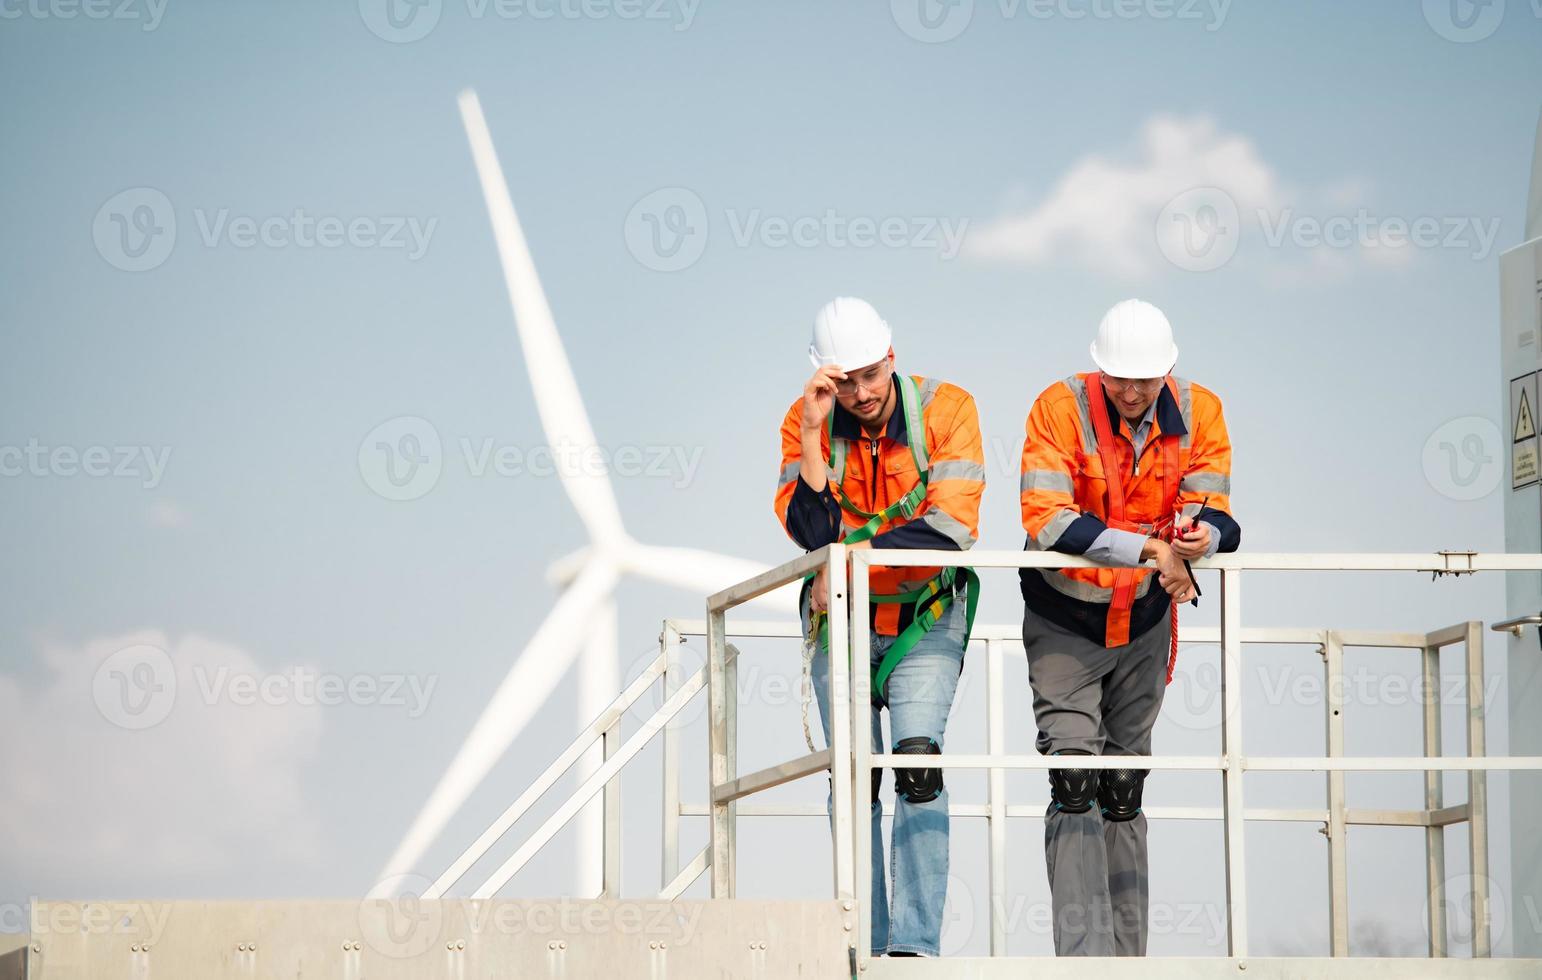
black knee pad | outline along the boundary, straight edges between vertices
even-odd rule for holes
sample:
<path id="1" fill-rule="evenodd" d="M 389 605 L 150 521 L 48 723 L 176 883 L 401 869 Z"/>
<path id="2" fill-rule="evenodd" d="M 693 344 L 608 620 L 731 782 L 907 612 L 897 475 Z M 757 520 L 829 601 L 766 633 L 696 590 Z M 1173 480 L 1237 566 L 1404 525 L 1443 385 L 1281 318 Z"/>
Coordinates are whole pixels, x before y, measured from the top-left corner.
<path id="1" fill-rule="evenodd" d="M 943 788 L 943 773 L 941 768 L 897 768 L 895 772 L 896 794 L 903 795 L 910 803 L 926 803 L 937 799 Z M 940 745 L 928 737 L 920 736 L 900 740 L 894 750 L 895 754 L 941 755 Z"/>
<path id="2" fill-rule="evenodd" d="M 1089 810 L 1099 791 L 1099 769 L 1069 769 L 1057 768 L 1049 771 L 1052 800 L 1059 811 L 1069 813 L 1083 813 Z M 1085 750 L 1072 749 L 1054 753 L 1058 755 L 1093 755 Z"/>
<path id="3" fill-rule="evenodd" d="M 1104 772 L 1098 793 L 1098 799 L 1103 817 L 1106 821 L 1123 822 L 1131 820 L 1141 812 L 1142 787 L 1149 770 L 1135 769 L 1111 769 Z"/>
<path id="4" fill-rule="evenodd" d="M 878 800 L 881 787 L 883 769 L 875 767 L 871 770 L 871 795 L 870 799 L 874 801 Z"/>

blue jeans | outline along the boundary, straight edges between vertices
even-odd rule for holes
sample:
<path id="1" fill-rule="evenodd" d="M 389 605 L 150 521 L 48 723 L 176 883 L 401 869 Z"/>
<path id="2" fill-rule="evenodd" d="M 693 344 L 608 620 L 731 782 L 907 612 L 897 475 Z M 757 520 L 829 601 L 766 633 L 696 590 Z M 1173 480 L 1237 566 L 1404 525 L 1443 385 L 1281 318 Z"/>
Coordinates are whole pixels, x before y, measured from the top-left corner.
<path id="1" fill-rule="evenodd" d="M 872 875 L 871 894 L 873 955 L 901 952 L 937 957 L 949 869 L 948 795 L 945 787 L 934 800 L 917 804 L 898 793 L 892 828 L 892 903 L 887 899 L 880 802 L 875 798 L 871 812 Z M 964 596 L 960 596 L 892 671 L 886 685 L 892 745 L 911 737 L 928 737 L 943 747 L 945 728 L 962 667 L 966 618 Z M 828 651 L 821 644 L 812 661 L 813 682 L 827 746 L 830 741 Z M 872 633 L 871 638 L 871 666 L 874 670 L 896 638 Z M 872 751 L 884 752 L 879 705 L 871 706 Z"/>

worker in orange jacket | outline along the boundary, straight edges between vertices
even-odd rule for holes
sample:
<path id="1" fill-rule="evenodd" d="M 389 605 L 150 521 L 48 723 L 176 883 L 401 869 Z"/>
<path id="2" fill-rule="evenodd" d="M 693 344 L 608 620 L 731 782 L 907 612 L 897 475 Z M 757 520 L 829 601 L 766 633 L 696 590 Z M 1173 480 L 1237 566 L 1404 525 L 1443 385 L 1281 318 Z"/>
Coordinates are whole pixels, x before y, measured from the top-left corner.
<path id="1" fill-rule="evenodd" d="M 1087 556 L 1099 567 L 1020 570 L 1025 612 L 1023 631 L 1041 753 L 1057 755 L 1146 755 L 1176 651 L 1177 605 L 1198 596 L 1187 562 L 1239 547 L 1241 529 L 1230 513 L 1231 448 L 1218 396 L 1200 385 L 1170 375 L 1178 357 L 1170 324 L 1158 308 L 1137 299 L 1116 304 L 1103 319 L 1090 352 L 1098 370 L 1057 381 L 1038 396 L 1027 418 L 1021 470 L 1021 512 L 1029 549 Z M 1051 769 L 1051 800 L 1045 817 L 1046 863 L 1052 891 L 1055 948 L 1059 955 L 1145 955 L 1149 898 L 1145 819 L 1140 800 L 1147 769 Z"/>
<path id="2" fill-rule="evenodd" d="M 979 506 L 984 486 L 984 459 L 976 407 L 969 393 L 945 381 L 896 373 L 890 328 L 873 307 L 860 299 L 838 298 L 817 315 L 809 355 L 816 369 L 781 425 L 782 462 L 774 509 L 791 539 L 809 552 L 841 540 L 851 548 L 968 549 L 978 537 Z M 871 623 L 871 735 L 874 752 L 882 752 L 881 708 L 888 707 L 894 754 L 940 754 L 977 596 L 977 580 L 968 568 L 873 568 L 868 579 L 873 601 L 866 613 Z M 878 798 L 881 770 L 872 771 L 872 953 L 893 956 L 938 956 L 949 863 L 948 799 L 941 768 L 902 768 L 895 771 L 896 804 L 892 832 L 892 890 L 887 890 Z M 830 737 L 827 644 L 819 625 L 830 599 L 823 569 L 804 587 L 805 632 L 818 632 L 812 670 L 827 745 Z"/>

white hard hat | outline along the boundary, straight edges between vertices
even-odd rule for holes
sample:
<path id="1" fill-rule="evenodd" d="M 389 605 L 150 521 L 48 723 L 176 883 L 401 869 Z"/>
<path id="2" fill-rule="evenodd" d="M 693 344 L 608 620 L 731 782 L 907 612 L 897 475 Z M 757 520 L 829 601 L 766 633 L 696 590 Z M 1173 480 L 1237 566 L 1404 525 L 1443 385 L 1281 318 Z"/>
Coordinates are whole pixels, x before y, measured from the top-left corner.
<path id="1" fill-rule="evenodd" d="M 1110 376 L 1128 379 L 1147 379 L 1165 376 L 1175 366 L 1178 354 L 1168 319 L 1156 306 L 1138 299 L 1129 299 L 1116 304 L 1104 316 L 1099 325 L 1096 338 L 1090 349 L 1092 359 L 1101 372 Z"/>
<path id="2" fill-rule="evenodd" d="M 872 306 L 864 300 L 848 297 L 839 297 L 826 304 L 816 315 L 809 352 L 810 360 L 816 368 L 833 365 L 846 372 L 879 362 L 887 356 L 892 340 L 891 329 Z"/>

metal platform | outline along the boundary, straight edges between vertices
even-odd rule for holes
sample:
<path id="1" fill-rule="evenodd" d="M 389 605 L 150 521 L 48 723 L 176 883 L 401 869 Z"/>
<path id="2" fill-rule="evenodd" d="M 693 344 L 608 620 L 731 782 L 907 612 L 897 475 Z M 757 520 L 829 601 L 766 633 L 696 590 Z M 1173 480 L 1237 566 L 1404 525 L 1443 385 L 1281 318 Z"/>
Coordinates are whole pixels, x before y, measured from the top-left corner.
<path id="1" fill-rule="evenodd" d="M 652 980 L 850 980 L 854 962 L 849 943 L 853 918 L 840 902 L 727 900 L 656 902 L 552 900 L 180 902 L 39 903 L 33 918 L 48 925 L 25 947 L 0 957 L 0 980 L 469 980 L 473 978 Z M 1445 960 L 1384 958 L 1157 958 L 1136 959 L 1030 959 L 1013 958 L 873 959 L 856 966 L 860 975 L 875 980 L 1015 980 L 1029 974 L 1038 980 L 1085 980 L 1089 972 L 1105 980 L 1241 978 L 1245 980 L 1420 980 L 1424 978 L 1536 978 L 1540 967 L 1535 960 Z"/>
<path id="2" fill-rule="evenodd" d="M 39 903 L 32 912 L 36 929 L 28 946 L 0 961 L 0 980 L 466 980 L 473 978 L 841 978 L 850 976 L 847 937 L 854 922 L 837 901 L 689 901 L 455 900 L 437 901 L 375 900 L 331 901 Z"/>

